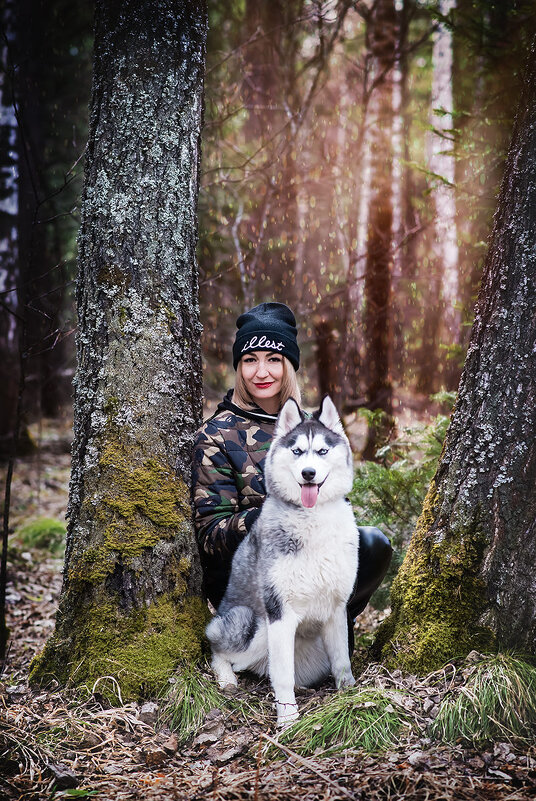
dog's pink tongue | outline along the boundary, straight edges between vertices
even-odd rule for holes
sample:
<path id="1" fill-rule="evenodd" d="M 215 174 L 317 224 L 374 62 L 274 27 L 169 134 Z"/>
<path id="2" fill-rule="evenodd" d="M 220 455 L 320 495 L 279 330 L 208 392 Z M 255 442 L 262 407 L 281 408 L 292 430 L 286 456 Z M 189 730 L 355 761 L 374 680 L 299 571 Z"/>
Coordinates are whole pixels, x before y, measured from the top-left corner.
<path id="1" fill-rule="evenodd" d="M 311 508 L 315 506 L 317 500 L 319 489 L 317 484 L 303 484 L 301 490 L 301 496 L 302 504 L 307 508 Z"/>

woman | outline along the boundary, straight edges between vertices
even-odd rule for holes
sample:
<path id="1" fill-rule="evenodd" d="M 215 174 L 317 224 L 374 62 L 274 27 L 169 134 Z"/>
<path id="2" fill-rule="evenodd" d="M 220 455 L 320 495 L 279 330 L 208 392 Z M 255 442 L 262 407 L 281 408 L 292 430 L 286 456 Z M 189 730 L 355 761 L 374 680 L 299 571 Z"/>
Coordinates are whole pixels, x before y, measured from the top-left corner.
<path id="1" fill-rule="evenodd" d="M 233 365 L 236 371 L 235 389 L 229 391 L 213 415 L 199 431 L 194 452 L 193 489 L 196 533 L 203 567 L 205 592 L 214 607 L 218 607 L 225 592 L 231 569 L 232 556 L 258 516 L 266 493 L 263 474 L 264 461 L 272 439 L 279 410 L 290 396 L 300 405 L 301 398 L 296 376 L 300 356 L 297 340 L 296 322 L 292 312 L 284 303 L 263 303 L 240 316 L 237 321 L 237 332 L 233 349 Z M 387 571 L 392 551 L 389 541 L 378 528 L 360 527 L 360 546 L 359 567 L 355 590 L 348 604 L 350 649 L 353 650 L 353 620 L 365 607 Z"/>

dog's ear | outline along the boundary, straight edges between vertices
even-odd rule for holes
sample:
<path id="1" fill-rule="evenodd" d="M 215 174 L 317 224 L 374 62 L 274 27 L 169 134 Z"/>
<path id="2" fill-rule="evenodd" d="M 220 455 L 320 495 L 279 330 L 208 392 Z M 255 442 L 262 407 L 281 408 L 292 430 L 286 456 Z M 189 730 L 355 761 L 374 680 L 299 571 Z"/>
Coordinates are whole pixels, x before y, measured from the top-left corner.
<path id="1" fill-rule="evenodd" d="M 303 419 L 301 411 L 297 403 L 293 398 L 289 398 L 285 403 L 282 408 L 277 419 L 274 437 L 284 436 L 301 423 Z"/>
<path id="2" fill-rule="evenodd" d="M 336 408 L 329 395 L 326 395 L 322 401 L 320 409 L 315 415 L 321 424 L 338 434 L 344 436 L 345 432 Z"/>

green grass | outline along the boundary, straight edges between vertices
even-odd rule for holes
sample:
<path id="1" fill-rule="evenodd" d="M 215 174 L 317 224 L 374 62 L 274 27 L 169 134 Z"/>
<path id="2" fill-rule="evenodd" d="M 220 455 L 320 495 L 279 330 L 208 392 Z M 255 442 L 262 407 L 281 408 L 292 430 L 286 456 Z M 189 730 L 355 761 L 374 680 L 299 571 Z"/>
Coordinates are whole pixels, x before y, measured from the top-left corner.
<path id="1" fill-rule="evenodd" d="M 477 664 L 462 687 L 457 692 L 455 698 L 445 699 L 431 728 L 431 733 L 435 738 L 448 742 L 454 742 L 458 739 L 476 745 L 495 740 L 510 741 L 533 741 L 536 734 L 536 668 L 518 658 L 505 654 L 498 654 Z"/>
<path id="2" fill-rule="evenodd" d="M 161 714 L 162 719 L 176 735 L 180 744 L 187 741 L 203 724 L 206 715 L 211 709 L 228 707 L 228 699 L 220 690 L 214 679 L 206 675 L 200 667 L 185 665 L 177 675 L 165 697 Z"/>
<path id="3" fill-rule="evenodd" d="M 410 718 L 396 699 L 396 695 L 385 690 L 353 688 L 339 692 L 315 709 L 306 713 L 280 736 L 280 742 L 286 744 L 302 756 L 331 754 L 348 749 L 359 749 L 370 753 L 387 750 L 394 747 L 398 743 L 402 731 L 409 726 Z"/>
<path id="4" fill-rule="evenodd" d="M 61 556 L 65 546 L 66 526 L 57 519 L 42 517 L 36 519 L 20 528 L 17 533 L 21 543 L 26 548 L 48 551 L 55 556 Z"/>
<path id="5" fill-rule="evenodd" d="M 163 701 L 161 719 L 176 735 L 179 743 L 183 743 L 196 733 L 203 724 L 208 711 L 217 709 L 237 714 L 245 720 L 265 714 L 256 701 L 256 696 L 247 690 L 233 695 L 227 695 L 220 690 L 213 676 L 208 674 L 208 668 L 197 665 L 186 665 L 175 678 Z"/>

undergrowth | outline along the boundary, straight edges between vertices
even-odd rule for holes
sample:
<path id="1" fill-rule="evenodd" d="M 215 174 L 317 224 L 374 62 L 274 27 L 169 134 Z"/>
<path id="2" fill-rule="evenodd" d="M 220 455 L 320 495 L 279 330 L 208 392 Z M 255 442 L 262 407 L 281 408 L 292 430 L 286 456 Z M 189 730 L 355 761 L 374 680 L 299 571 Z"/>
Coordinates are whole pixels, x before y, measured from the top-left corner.
<path id="1" fill-rule="evenodd" d="M 434 738 L 450 742 L 460 739 L 476 746 L 487 741 L 500 740 L 512 742 L 519 741 L 533 741 L 536 733 L 536 667 L 509 654 L 497 654 L 477 664 L 463 686 L 457 691 L 455 696 L 444 700 L 437 716 L 431 727 L 431 733 Z"/>
<path id="2" fill-rule="evenodd" d="M 405 428 L 398 437 L 377 451 L 377 461 L 364 461 L 356 465 L 353 487 L 349 496 L 358 524 L 378 526 L 389 536 L 394 551 L 391 565 L 384 584 L 373 596 L 373 605 L 377 608 L 384 608 L 388 603 L 388 589 L 402 562 L 405 550 L 413 532 L 428 489 L 437 467 L 449 421 L 446 415 L 438 415 L 433 422 L 424 427 Z M 449 394 L 446 400 L 442 395 L 440 400 L 453 402 L 454 396 Z"/>
<path id="3" fill-rule="evenodd" d="M 396 699 L 396 694 L 383 690 L 371 688 L 361 689 L 354 688 L 338 692 L 312 711 L 307 712 L 281 735 L 280 741 L 289 745 L 298 753 L 304 756 L 333 754 L 347 749 L 359 749 L 371 753 L 390 749 L 398 744 L 402 730 L 410 726 L 410 718 Z"/>
<path id="4" fill-rule="evenodd" d="M 24 548 L 31 549 L 36 549 L 46 551 L 55 556 L 62 556 L 65 546 L 66 526 L 57 519 L 44 517 L 40 517 L 21 527 L 18 532 L 18 537 Z"/>

